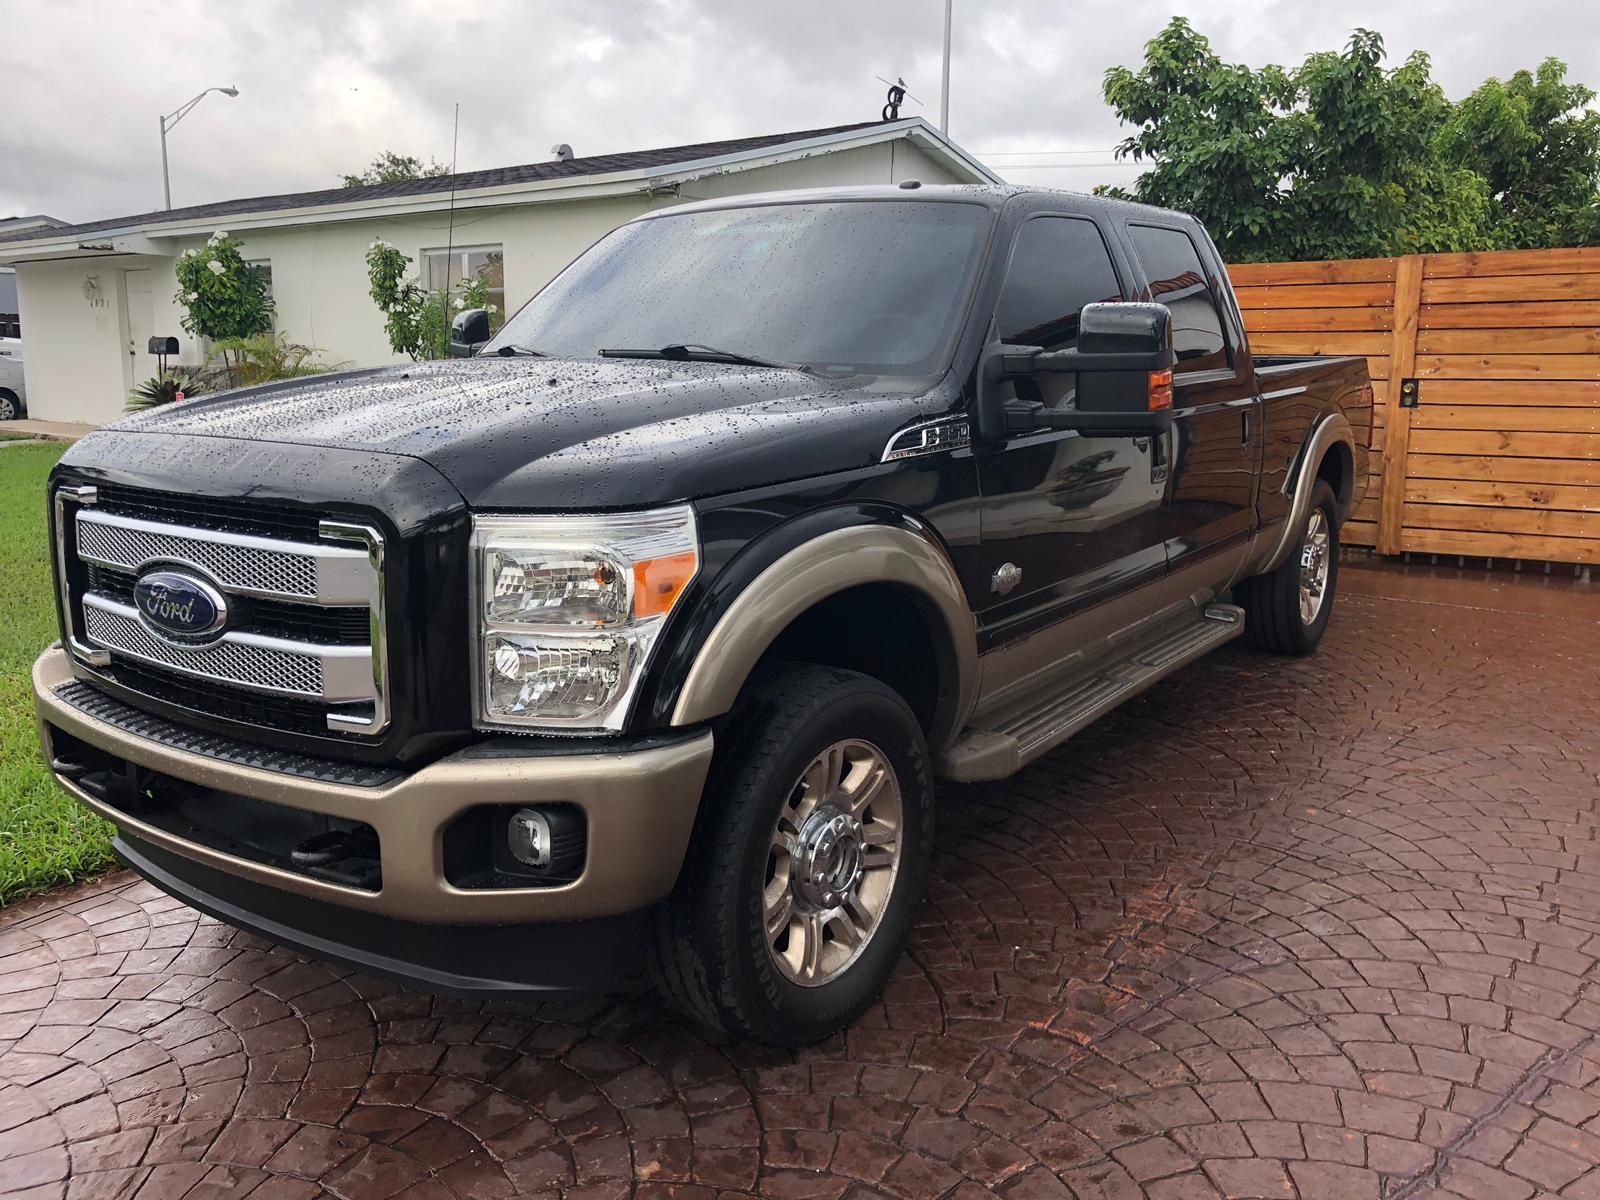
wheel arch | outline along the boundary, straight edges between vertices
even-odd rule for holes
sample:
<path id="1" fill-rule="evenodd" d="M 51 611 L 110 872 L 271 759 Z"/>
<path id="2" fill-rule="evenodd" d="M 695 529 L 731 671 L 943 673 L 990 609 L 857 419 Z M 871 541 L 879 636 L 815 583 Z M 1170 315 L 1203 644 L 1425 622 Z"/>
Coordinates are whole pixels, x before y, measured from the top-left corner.
<path id="1" fill-rule="evenodd" d="M 1312 426 L 1297 458 L 1286 478 L 1284 489 L 1290 500 L 1290 510 L 1272 542 L 1256 563 L 1241 573 L 1244 577 L 1274 570 L 1289 553 L 1304 522 L 1316 481 L 1328 478 L 1339 505 L 1341 522 L 1346 518 L 1353 504 L 1355 475 L 1354 435 L 1348 419 L 1340 412 L 1327 413 Z M 1324 472 L 1338 472 L 1338 483 Z"/>
<path id="2" fill-rule="evenodd" d="M 897 520 L 829 528 L 775 555 L 731 600 L 699 645 L 672 706 L 671 725 L 688 727 L 728 713 L 748 679 L 771 651 L 795 645 L 818 646 L 819 631 L 848 611 L 868 621 L 896 612 L 917 617 L 917 630 L 903 629 L 897 619 L 885 634 L 885 645 L 905 649 L 908 633 L 921 632 L 932 657 L 934 698 L 907 696 L 908 703 L 923 717 L 930 746 L 937 749 L 959 732 L 976 699 L 978 679 L 976 628 L 960 582 L 942 544 L 923 524 L 904 514 Z M 843 638 L 840 654 L 806 656 L 829 665 L 861 668 L 845 650 L 861 639 Z M 900 691 L 919 665 L 902 678 L 883 680 Z"/>

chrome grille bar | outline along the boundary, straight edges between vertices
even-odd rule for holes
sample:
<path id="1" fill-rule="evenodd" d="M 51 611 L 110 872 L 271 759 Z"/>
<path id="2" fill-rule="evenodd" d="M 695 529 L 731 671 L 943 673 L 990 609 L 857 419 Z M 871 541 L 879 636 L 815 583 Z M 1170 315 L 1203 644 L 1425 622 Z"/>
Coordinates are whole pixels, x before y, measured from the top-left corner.
<path id="1" fill-rule="evenodd" d="M 148 632 L 135 608 L 90 593 L 83 598 L 86 633 L 92 644 L 188 675 L 262 692 L 319 699 L 331 704 L 375 700 L 371 648 L 364 646 L 326 646 L 295 642 L 246 633 L 228 633 L 211 645 L 188 647 L 170 643 Z"/>
<path id="2" fill-rule="evenodd" d="M 291 542 L 159 523 L 98 511 L 81 511 L 77 518 L 78 552 L 83 561 L 133 572 L 155 562 L 189 565 L 206 573 L 226 590 L 238 594 L 332 605 L 373 604 L 375 587 L 367 551 L 345 547 Z"/>

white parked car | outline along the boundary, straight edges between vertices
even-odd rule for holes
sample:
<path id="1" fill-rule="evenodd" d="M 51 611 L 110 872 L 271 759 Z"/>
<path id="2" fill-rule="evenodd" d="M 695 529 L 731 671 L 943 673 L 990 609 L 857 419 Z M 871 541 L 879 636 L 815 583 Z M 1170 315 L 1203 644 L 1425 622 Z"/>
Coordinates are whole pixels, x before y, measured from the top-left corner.
<path id="1" fill-rule="evenodd" d="M 20 339 L 0 338 L 0 421 L 16 419 L 26 416 L 26 393 L 23 369 L 23 344 Z"/>

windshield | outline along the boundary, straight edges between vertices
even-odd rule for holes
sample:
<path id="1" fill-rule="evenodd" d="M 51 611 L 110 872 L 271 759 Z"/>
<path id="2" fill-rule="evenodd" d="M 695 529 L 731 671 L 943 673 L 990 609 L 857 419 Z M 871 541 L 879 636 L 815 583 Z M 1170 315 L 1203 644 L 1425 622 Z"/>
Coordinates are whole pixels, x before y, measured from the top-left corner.
<path id="1" fill-rule="evenodd" d="M 595 245 L 523 307 L 485 349 L 516 345 L 560 357 L 591 357 L 606 349 L 644 349 L 699 344 L 730 352 L 797 363 L 822 371 L 924 374 L 938 371 L 989 221 L 986 208 L 969 203 L 868 201 L 769 205 L 671 215 L 622 226 Z"/>

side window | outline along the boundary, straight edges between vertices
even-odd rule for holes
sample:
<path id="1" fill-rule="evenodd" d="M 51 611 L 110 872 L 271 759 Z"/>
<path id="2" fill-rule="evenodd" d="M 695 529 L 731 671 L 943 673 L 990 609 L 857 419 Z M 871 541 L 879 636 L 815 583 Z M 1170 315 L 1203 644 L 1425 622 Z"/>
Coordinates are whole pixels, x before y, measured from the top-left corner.
<path id="1" fill-rule="evenodd" d="M 996 318 L 1002 341 L 1009 344 L 1038 345 L 1048 350 L 1072 349 L 1077 343 L 1080 310 L 1089 303 L 1124 299 L 1105 241 L 1095 223 L 1085 219 L 1052 216 L 1029 219 L 1018 233 Z"/>
<path id="2" fill-rule="evenodd" d="M 1153 301 L 1167 305 L 1172 314 L 1174 347 L 1178 360 L 1177 373 L 1226 368 L 1230 365 L 1218 301 L 1208 282 L 1200 256 L 1188 235 L 1181 230 L 1141 225 L 1129 225 L 1129 233 L 1150 282 Z"/>

